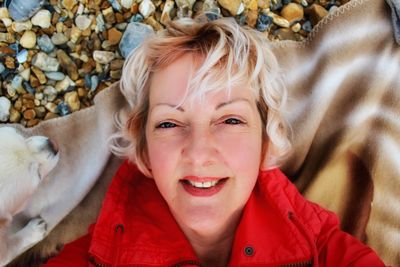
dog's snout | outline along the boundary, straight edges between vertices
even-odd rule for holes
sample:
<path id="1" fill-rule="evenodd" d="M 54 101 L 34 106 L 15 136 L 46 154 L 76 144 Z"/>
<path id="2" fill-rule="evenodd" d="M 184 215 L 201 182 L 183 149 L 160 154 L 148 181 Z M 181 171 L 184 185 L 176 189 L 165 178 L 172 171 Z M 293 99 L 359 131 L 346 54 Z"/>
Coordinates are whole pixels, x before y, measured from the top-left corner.
<path id="1" fill-rule="evenodd" d="M 57 144 L 53 141 L 47 138 L 46 142 L 48 147 L 49 147 L 50 151 L 54 154 L 57 154 L 59 150 Z"/>

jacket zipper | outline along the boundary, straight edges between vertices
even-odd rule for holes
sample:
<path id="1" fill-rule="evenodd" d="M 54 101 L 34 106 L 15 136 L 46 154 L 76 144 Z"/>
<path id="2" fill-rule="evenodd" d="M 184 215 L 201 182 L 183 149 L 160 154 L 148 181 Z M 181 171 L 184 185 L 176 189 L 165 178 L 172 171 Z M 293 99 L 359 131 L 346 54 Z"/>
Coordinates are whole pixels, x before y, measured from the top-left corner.
<path id="1" fill-rule="evenodd" d="M 305 237 L 307 240 L 312 251 L 312 258 L 310 264 L 313 267 L 319 267 L 318 260 L 318 253 L 315 246 L 314 242 L 309 235 L 304 225 L 300 222 L 292 211 L 289 211 L 288 213 L 288 217 L 299 229 Z M 287 266 L 302 266 L 300 265 L 284 265 Z"/>
<path id="2" fill-rule="evenodd" d="M 194 260 L 185 260 L 187 261 L 183 261 L 175 264 L 171 267 L 183 267 L 187 265 L 192 265 L 201 267 L 205 267 L 198 261 Z"/>
<path id="3" fill-rule="evenodd" d="M 308 260 L 306 261 L 298 262 L 286 264 L 285 265 L 281 265 L 278 267 L 299 267 L 308 266 L 312 266 L 313 261 L 312 260 Z"/>

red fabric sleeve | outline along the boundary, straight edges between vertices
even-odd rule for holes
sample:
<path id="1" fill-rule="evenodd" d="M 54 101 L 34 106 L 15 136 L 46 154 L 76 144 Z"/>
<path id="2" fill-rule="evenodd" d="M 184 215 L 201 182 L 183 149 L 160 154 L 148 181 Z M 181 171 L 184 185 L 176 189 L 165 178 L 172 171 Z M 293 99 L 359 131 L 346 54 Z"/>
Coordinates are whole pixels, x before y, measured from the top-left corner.
<path id="1" fill-rule="evenodd" d="M 92 237 L 91 232 L 70 243 L 66 244 L 60 253 L 56 256 L 50 259 L 47 263 L 41 266 L 48 267 L 79 267 L 88 266 L 89 260 L 89 253 L 88 253 Z"/>

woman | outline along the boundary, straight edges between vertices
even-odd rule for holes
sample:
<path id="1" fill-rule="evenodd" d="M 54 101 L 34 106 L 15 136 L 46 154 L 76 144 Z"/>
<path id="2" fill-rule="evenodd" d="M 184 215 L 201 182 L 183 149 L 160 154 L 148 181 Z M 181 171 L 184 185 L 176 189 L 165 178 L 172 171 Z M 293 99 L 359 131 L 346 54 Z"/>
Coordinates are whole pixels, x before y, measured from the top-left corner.
<path id="1" fill-rule="evenodd" d="M 208 22 L 195 22 L 189 19 L 172 22 L 166 30 L 150 38 L 126 59 L 120 86 L 133 110 L 122 131 L 114 137 L 122 137 L 129 142 L 126 147 L 113 146 L 114 153 L 128 157 L 115 176 L 104 201 L 100 216 L 87 235 L 66 246 L 59 256 L 50 260 L 46 266 L 123 266 L 375 266 L 385 266 L 371 249 L 339 229 L 337 217 L 332 213 L 304 199 L 277 167 L 290 148 L 287 125 L 282 115 L 287 93 L 280 79 L 278 64 L 262 35 L 251 29 L 238 26 L 234 20 L 226 18 Z"/>

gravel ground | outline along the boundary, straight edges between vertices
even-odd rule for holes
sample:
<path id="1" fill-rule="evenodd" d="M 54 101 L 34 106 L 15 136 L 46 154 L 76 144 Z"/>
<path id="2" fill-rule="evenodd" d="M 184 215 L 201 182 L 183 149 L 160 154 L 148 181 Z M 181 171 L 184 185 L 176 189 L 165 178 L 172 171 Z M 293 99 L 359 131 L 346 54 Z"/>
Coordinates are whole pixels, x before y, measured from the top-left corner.
<path id="1" fill-rule="evenodd" d="M 37 125 L 40 121 L 66 115 L 92 105 L 94 95 L 119 79 L 125 55 L 150 32 L 162 30 L 166 22 L 182 17 L 193 17 L 197 14 L 205 12 L 210 19 L 220 16 L 230 16 L 235 18 L 240 25 L 248 25 L 262 32 L 271 40 L 303 40 L 317 23 L 332 10 L 349 1 L 347 0 L 207 0 L 202 1 L 186 0 L 68 0 L 0 0 L 0 123 L 19 123 L 27 127 Z"/>

